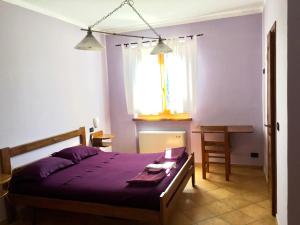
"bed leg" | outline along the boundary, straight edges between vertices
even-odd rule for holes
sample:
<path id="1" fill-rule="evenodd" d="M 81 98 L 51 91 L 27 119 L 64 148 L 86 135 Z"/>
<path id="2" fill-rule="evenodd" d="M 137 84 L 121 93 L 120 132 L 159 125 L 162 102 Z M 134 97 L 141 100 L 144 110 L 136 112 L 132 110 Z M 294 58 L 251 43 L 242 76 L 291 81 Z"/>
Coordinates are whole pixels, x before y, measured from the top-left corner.
<path id="1" fill-rule="evenodd" d="M 8 224 L 14 223 L 16 220 L 17 211 L 15 206 L 14 205 L 9 199 L 9 198 L 6 197 L 5 200 L 5 206 L 7 214 L 7 220 Z"/>
<path id="2" fill-rule="evenodd" d="M 195 160 L 194 153 L 192 153 L 192 158 L 193 162 L 192 169 L 193 170 L 192 177 L 192 187 L 195 188 L 196 186 L 196 182 L 195 175 L 196 171 L 194 170 L 196 170 L 195 165 Z"/>
<path id="3" fill-rule="evenodd" d="M 168 209 L 166 205 L 167 204 L 165 198 L 166 197 L 160 197 L 160 218 L 159 225 L 168 225 Z"/>
<path id="4" fill-rule="evenodd" d="M 168 220 L 165 215 L 161 220 L 160 223 L 160 225 L 168 225 Z"/>
<path id="5" fill-rule="evenodd" d="M 36 208 L 32 208 L 32 225 L 37 225 L 37 209 Z"/>
<path id="6" fill-rule="evenodd" d="M 194 171 L 192 175 L 192 185 L 195 189 L 196 186 L 195 175 L 195 168 L 193 169 Z"/>

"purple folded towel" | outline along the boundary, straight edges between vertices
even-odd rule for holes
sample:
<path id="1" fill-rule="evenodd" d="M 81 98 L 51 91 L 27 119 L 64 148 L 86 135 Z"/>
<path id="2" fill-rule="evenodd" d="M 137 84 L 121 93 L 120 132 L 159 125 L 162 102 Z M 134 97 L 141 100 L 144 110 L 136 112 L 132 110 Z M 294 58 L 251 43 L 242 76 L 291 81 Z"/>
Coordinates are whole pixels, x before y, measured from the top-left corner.
<path id="1" fill-rule="evenodd" d="M 158 184 L 165 176 L 166 178 L 166 172 L 164 171 L 162 171 L 158 173 L 149 173 L 146 171 L 144 171 L 140 173 L 135 177 L 129 180 L 127 180 L 127 183 L 134 185 L 153 185 Z"/>
<path id="2" fill-rule="evenodd" d="M 159 158 L 155 160 L 155 163 L 161 163 L 167 161 L 176 161 L 180 159 L 184 155 L 186 148 L 184 147 L 180 147 L 176 148 L 170 148 L 165 150 L 165 151 Z"/>
<path id="3" fill-rule="evenodd" d="M 145 170 L 133 178 L 129 180 L 126 182 L 132 185 L 142 185 L 140 186 L 149 185 L 153 185 L 158 183 L 169 173 L 170 169 L 166 170 L 161 168 L 145 168 Z M 176 161 L 182 158 L 185 152 L 186 147 L 180 147 L 178 148 L 172 148 L 166 149 L 164 153 L 157 159 L 153 162 L 156 163 L 163 163 L 169 161 Z"/>

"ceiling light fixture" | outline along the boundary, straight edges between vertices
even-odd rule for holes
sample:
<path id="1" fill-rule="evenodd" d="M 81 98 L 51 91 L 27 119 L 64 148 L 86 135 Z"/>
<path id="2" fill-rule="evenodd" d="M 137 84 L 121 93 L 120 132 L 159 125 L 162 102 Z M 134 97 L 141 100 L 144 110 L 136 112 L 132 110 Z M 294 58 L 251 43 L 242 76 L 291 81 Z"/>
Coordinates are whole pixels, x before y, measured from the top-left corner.
<path id="1" fill-rule="evenodd" d="M 99 51 L 103 49 L 103 47 L 96 39 L 93 35 L 91 29 L 89 29 L 87 30 L 87 34 L 75 47 L 75 49 L 82 50 Z"/>
<path id="2" fill-rule="evenodd" d="M 87 34 L 83 40 L 78 44 L 75 47 L 75 49 L 84 50 L 99 51 L 103 49 L 102 45 L 96 40 L 92 33 L 94 32 L 99 33 L 119 36 L 132 37 L 144 39 L 149 39 L 158 40 L 158 44 L 155 47 L 151 52 L 152 55 L 163 54 L 167 53 L 172 52 L 172 49 L 164 43 L 162 38 L 160 34 L 146 21 L 133 5 L 135 3 L 131 0 L 124 0 L 119 6 L 102 18 L 86 29 L 80 29 L 87 32 Z M 94 27 L 100 23 L 105 20 L 121 8 L 126 4 L 132 8 L 132 9 L 139 17 L 149 28 L 157 37 L 149 37 L 145 36 L 133 35 L 114 33 L 93 30 Z"/>

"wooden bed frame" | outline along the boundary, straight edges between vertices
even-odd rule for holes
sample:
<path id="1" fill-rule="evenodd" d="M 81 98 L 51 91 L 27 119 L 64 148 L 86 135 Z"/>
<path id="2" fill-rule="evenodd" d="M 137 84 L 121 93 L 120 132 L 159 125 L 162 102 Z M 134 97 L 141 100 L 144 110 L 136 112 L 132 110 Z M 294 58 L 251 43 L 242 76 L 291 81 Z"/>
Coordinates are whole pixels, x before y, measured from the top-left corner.
<path id="1" fill-rule="evenodd" d="M 92 214 L 111 217 L 152 222 L 161 225 L 167 225 L 172 211 L 179 196 L 185 187 L 190 178 L 192 179 L 193 188 L 195 185 L 195 175 L 194 154 L 191 154 L 188 159 L 166 189 L 160 196 L 160 211 L 149 210 L 145 209 L 121 207 L 103 204 L 87 202 L 68 200 L 31 196 L 8 193 L 6 204 L 12 204 L 11 207 L 7 206 L 8 212 L 8 216 L 12 219 L 15 215 L 15 207 L 18 205 L 28 206 L 34 208 L 39 208 L 61 210 L 72 212 Z M 77 130 L 69 132 L 34 142 L 10 148 L 0 149 L 0 157 L 2 168 L 2 172 L 8 174 L 13 174 L 15 170 L 11 170 L 11 158 L 28 152 L 76 137 L 79 137 L 81 145 L 86 145 L 86 137 L 85 128 L 83 126 Z"/>

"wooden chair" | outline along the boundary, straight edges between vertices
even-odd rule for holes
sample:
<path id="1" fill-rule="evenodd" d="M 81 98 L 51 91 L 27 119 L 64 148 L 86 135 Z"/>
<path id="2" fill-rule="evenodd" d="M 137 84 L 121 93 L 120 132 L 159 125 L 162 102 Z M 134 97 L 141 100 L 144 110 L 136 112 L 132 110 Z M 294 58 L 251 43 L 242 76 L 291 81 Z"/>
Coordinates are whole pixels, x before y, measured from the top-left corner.
<path id="1" fill-rule="evenodd" d="M 225 126 L 201 126 L 200 128 L 201 132 L 201 136 L 202 166 L 202 171 L 203 179 L 206 179 L 206 172 L 209 172 L 209 169 L 210 159 L 214 158 L 217 159 L 224 159 L 225 161 L 225 176 L 227 181 L 229 181 L 229 176 L 231 172 L 231 159 L 229 145 L 229 139 L 228 128 Z M 207 134 L 217 134 L 221 136 L 222 136 L 222 140 L 208 140 L 207 138 Z"/>

